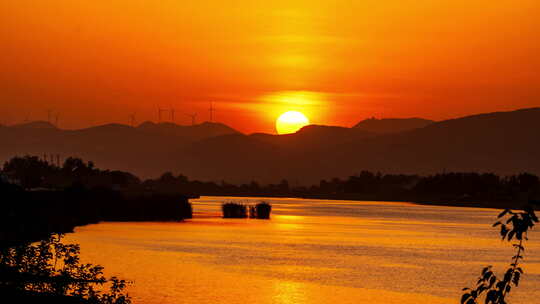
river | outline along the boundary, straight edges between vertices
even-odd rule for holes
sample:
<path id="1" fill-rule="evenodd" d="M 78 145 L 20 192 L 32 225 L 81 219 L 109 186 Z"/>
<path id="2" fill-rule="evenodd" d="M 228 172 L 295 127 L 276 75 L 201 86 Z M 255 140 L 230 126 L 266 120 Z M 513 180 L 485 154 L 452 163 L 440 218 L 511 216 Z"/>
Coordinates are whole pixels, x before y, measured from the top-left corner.
<path id="1" fill-rule="evenodd" d="M 497 229 L 491 227 L 499 210 L 418 205 L 406 203 L 343 201 L 300 199 L 202 197 L 192 201 L 194 208 L 194 219 L 179 223 L 103 223 L 81 227 L 66 236 L 66 242 L 80 243 L 82 261 L 103 265 L 107 276 L 115 275 L 133 282 L 128 291 L 135 303 L 159 304 L 178 303 L 223 303 L 302 304 L 343 303 L 418 304 L 459 303 L 462 288 L 473 286 L 483 266 L 493 265 L 496 272 L 503 273 L 515 252 L 509 243 L 500 241 Z M 540 304 L 540 233 L 532 231 L 525 246 L 524 274 L 520 286 L 511 293 L 510 304 Z M 223 219 L 219 217 L 221 202 L 234 200 L 254 203 L 264 199 L 273 205 L 271 220 L 239 219 Z"/>

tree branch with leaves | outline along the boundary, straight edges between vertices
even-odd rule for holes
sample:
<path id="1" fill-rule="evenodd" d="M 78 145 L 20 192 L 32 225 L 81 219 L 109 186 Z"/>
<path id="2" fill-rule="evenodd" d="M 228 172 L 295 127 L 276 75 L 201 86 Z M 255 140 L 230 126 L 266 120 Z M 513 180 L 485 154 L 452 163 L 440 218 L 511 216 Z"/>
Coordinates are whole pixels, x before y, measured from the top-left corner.
<path id="1" fill-rule="evenodd" d="M 515 249 L 516 253 L 512 258 L 512 262 L 501 279 L 496 276 L 493 271 L 491 266 L 484 267 L 482 271 L 475 288 L 463 288 L 464 293 L 461 299 L 461 304 L 478 304 L 483 298 L 485 304 L 507 304 L 506 297 L 511 291 L 513 287 L 518 287 L 521 277 L 524 273 L 519 261 L 523 260 L 524 244 L 527 239 L 528 233 L 539 221 L 532 207 L 527 207 L 522 211 L 514 211 L 507 209 L 502 212 L 498 215 L 498 221 L 493 224 L 493 228 L 500 226 L 500 234 L 503 241 L 514 242 L 512 245 Z"/>

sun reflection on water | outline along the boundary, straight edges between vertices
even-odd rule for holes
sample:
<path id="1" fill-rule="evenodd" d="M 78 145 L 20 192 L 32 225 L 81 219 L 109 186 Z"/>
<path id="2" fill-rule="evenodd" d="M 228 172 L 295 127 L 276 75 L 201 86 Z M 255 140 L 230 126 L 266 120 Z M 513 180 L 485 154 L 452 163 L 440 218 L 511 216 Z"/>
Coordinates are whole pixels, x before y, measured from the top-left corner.
<path id="1" fill-rule="evenodd" d="M 290 281 L 274 281 L 273 286 L 274 294 L 272 302 L 278 304 L 300 304 L 307 303 L 305 293 L 306 289 L 302 283 Z"/>
<path id="2" fill-rule="evenodd" d="M 495 210 L 439 208 L 402 204 L 270 199 L 275 209 L 270 220 L 227 220 L 217 217 L 198 217 L 183 223 L 104 223 L 77 228 L 76 233 L 67 235 L 66 241 L 80 243 L 83 260 L 104 265 L 108 275 L 114 275 L 135 281 L 129 290 L 136 303 L 154 304 L 193 303 L 259 303 L 266 304 L 291 303 L 320 304 L 341 303 L 414 304 L 418 303 L 435 304 L 455 303 L 463 286 L 469 285 L 479 269 L 489 263 L 502 270 L 508 264 L 509 248 L 500 242 L 490 227 L 491 218 L 497 215 Z M 540 282 L 538 260 L 528 253 L 526 275 L 516 294 L 515 304 L 536 303 L 540 293 L 537 287 Z M 194 201 L 194 209 L 200 215 L 217 213 L 224 198 L 200 198 L 201 205 Z M 532 234 L 528 246 L 528 252 L 540 251 L 540 242 Z"/>

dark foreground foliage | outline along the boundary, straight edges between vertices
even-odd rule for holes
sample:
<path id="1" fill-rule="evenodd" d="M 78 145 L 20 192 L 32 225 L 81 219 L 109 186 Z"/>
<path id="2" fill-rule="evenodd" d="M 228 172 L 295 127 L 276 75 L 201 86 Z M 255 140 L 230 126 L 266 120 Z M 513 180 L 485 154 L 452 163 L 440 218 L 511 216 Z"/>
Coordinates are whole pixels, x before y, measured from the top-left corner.
<path id="1" fill-rule="evenodd" d="M 0 173 L 0 294 L 3 299 L 13 299 L 15 303 L 66 303 L 117 304 L 130 303 L 130 298 L 122 292 L 126 286 L 126 281 L 113 277 L 109 279 L 104 277 L 101 266 L 89 264 L 81 264 L 79 260 L 79 246 L 74 244 L 62 244 L 61 239 L 62 233 L 73 232 L 75 227 L 103 221 L 178 221 L 192 217 L 192 208 L 187 197 L 176 192 L 159 193 L 154 190 L 131 186 L 141 184 L 138 179 L 127 173 L 95 169 L 91 162 L 86 163 L 79 159 L 69 158 L 62 167 L 43 161 L 36 157 L 13 158 Z"/>
<path id="2" fill-rule="evenodd" d="M 80 263 L 79 253 L 81 248 L 75 244 L 63 244 L 61 240 L 62 234 L 54 234 L 38 243 L 21 245 L 0 250 L 0 293 L 4 296 L 12 297 L 18 302 L 55 303 L 121 304 L 127 304 L 131 303 L 130 297 L 123 292 L 128 282 L 114 277 L 107 279 L 103 274 L 103 266 Z M 108 287 L 108 292 L 104 292 L 104 287 Z"/>
<path id="3" fill-rule="evenodd" d="M 511 241 L 515 240 L 512 245 L 515 249 L 516 253 L 512 258 L 512 262 L 502 278 L 497 277 L 492 270 L 492 266 L 485 267 L 482 271 L 475 288 L 464 288 L 465 293 L 462 295 L 461 304 L 476 304 L 480 303 L 491 304 L 506 304 L 506 297 L 511 291 L 513 287 L 518 287 L 521 277 L 524 273 L 523 269 L 518 265 L 523 258 L 524 246 L 524 242 L 527 238 L 528 231 L 534 227 L 539 221 L 532 207 L 528 207 L 523 211 L 518 212 L 507 209 L 498 215 L 499 221 L 493 224 L 494 227 L 500 226 L 500 234 L 503 240 Z"/>

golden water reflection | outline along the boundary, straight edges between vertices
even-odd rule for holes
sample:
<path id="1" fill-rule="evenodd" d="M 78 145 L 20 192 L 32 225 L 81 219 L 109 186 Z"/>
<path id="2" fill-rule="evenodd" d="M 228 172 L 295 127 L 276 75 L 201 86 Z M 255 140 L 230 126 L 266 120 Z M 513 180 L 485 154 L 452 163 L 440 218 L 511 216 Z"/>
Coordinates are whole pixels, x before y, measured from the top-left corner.
<path id="1" fill-rule="evenodd" d="M 502 243 L 490 225 L 497 211 L 491 210 L 420 206 L 398 203 L 315 201 L 271 199 L 274 209 L 271 220 L 227 220 L 215 217 L 221 202 L 231 198 L 203 198 L 194 202 L 198 217 L 183 223 L 104 223 L 77 228 L 76 233 L 67 236 L 68 241 L 80 243 L 83 260 L 106 266 L 107 275 L 115 275 L 134 281 L 129 291 L 134 298 L 134 303 L 277 303 L 321 304 L 326 303 L 356 303 L 405 304 L 420 303 L 439 304 L 457 302 L 462 288 L 473 283 L 481 267 L 490 264 L 502 272 L 513 252 L 508 244 Z M 540 270 L 540 242 L 534 232 L 530 237 L 524 266 L 526 273 L 512 300 L 514 304 L 529 304 L 540 303 Z"/>

